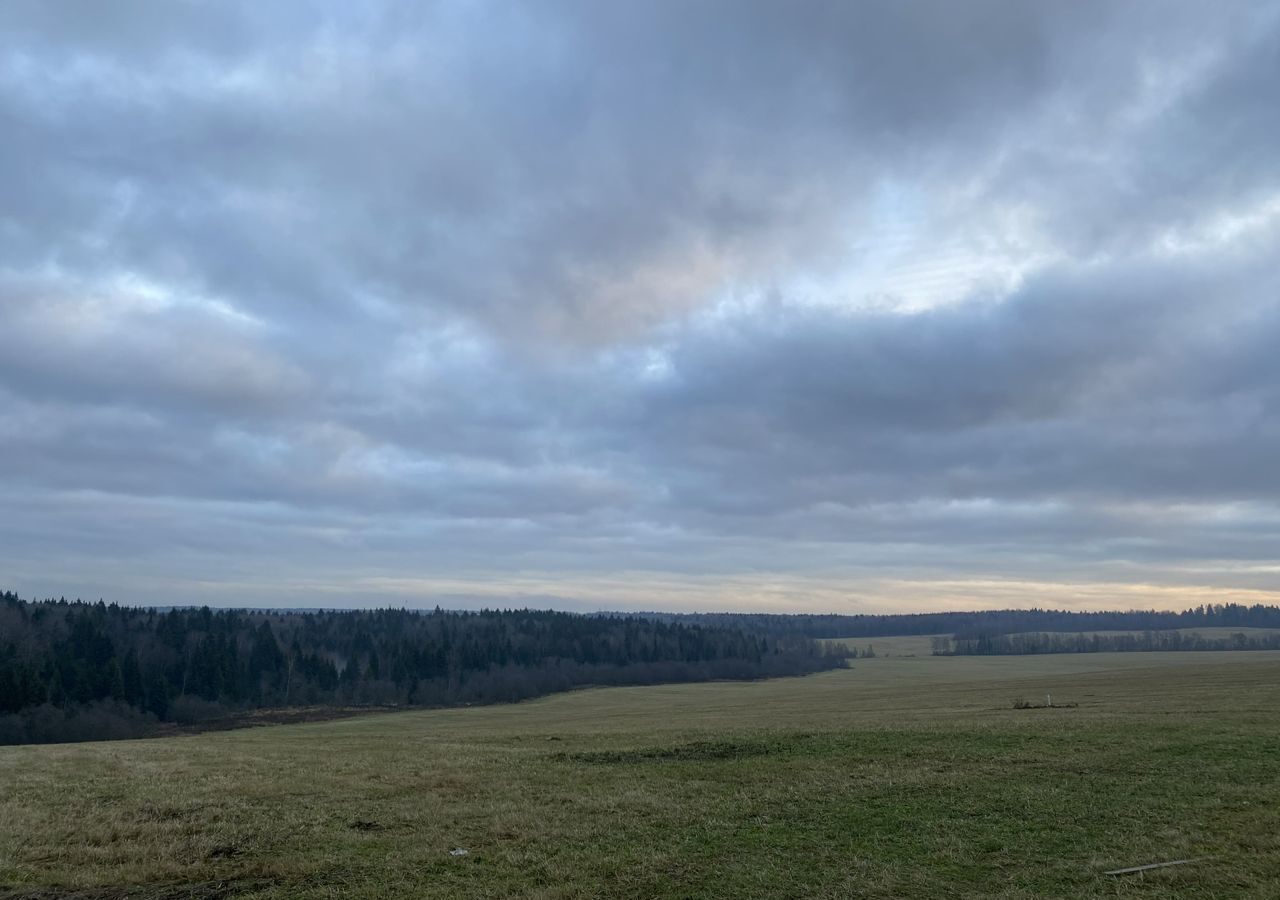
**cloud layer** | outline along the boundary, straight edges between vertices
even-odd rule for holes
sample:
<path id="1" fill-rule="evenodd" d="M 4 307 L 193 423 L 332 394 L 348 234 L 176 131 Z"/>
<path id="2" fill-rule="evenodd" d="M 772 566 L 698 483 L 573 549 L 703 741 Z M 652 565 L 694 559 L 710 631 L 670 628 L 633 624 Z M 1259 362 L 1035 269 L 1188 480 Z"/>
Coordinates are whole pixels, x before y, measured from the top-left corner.
<path id="1" fill-rule="evenodd" d="M 30 3 L 0 7 L 0 580 L 24 593 L 231 604 L 526 603 L 603 607 L 871 610 L 993 605 L 1168 606 L 1228 599 L 1275 602 L 1280 591 L 1280 291 L 1280 5 L 1165 3 L 578 3 L 290 4 Z"/>

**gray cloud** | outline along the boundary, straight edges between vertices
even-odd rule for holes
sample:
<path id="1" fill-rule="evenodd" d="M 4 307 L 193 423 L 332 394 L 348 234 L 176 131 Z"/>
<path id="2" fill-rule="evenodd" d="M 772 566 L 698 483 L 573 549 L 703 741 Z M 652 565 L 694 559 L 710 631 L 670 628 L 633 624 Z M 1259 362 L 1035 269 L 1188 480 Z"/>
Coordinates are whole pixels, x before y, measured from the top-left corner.
<path id="1" fill-rule="evenodd" d="M 1280 10 L 1276 5 L 940 3 L 565 3 L 520 10 L 497 5 L 148 4 L 10 3 L 0 10 L 0 256 L 0 573 L 21 589 L 231 602 L 526 597 L 605 605 L 929 606 L 929 583 L 949 602 L 1008 602 L 999 580 L 1034 590 L 1037 603 L 1161 603 L 1273 590 L 1280 523 L 1277 246 L 1280 242 L 1280 169 L 1274 161 Z"/>

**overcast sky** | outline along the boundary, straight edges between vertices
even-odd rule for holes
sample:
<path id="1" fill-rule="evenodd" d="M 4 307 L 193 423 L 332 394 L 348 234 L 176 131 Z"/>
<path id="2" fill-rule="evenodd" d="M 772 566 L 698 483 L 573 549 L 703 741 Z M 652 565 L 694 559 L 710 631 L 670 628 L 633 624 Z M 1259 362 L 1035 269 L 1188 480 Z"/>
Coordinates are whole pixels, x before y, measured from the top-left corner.
<path id="1" fill-rule="evenodd" d="M 873 612 L 1010 606 L 1179 607 L 1209 601 L 1280 602 L 1280 6 L 1277 2 L 676 2 L 231 3 L 9 0 L 0 5 L 0 588 L 128 602 L 327 606 L 408 605 Z"/>

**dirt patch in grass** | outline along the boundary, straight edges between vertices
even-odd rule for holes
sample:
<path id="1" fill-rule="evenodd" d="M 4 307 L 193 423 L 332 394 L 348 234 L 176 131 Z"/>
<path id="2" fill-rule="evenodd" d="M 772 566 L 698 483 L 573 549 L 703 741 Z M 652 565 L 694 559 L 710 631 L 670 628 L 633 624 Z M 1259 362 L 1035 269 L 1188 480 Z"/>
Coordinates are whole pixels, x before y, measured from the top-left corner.
<path id="1" fill-rule="evenodd" d="M 557 758 L 568 761 L 607 765 L 621 765 L 670 761 L 717 761 L 754 758 L 765 756 L 791 756 L 811 745 L 815 736 L 810 734 L 797 734 L 779 738 L 703 740 L 674 745 L 622 750 L 589 751 L 557 754 Z"/>

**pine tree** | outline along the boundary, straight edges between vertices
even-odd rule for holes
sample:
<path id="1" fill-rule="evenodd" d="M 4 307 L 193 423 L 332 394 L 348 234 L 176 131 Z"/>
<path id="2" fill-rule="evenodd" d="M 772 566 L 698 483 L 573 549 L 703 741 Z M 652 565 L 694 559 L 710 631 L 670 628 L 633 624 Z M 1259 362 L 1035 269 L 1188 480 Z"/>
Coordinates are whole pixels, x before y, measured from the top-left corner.
<path id="1" fill-rule="evenodd" d="M 131 705 L 140 706 L 143 698 L 143 678 L 138 662 L 136 649 L 130 648 L 125 656 L 122 668 L 123 692 L 125 702 Z"/>

